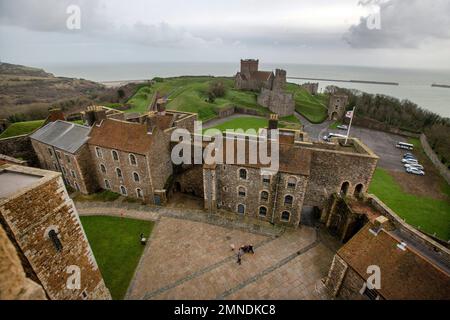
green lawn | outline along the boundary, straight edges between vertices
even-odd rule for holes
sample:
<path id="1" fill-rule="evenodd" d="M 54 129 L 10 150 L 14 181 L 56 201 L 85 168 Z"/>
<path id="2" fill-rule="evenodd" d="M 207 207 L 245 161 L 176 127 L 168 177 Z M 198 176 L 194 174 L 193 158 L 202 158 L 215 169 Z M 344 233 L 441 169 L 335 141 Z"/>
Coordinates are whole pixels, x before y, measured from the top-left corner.
<path id="1" fill-rule="evenodd" d="M 439 200 L 425 197 L 421 197 L 404 192 L 391 175 L 385 170 L 378 168 L 375 173 L 370 187 L 369 192 L 375 195 L 387 205 L 408 223 L 413 226 L 418 227 L 423 231 L 436 236 L 446 241 L 450 240 L 450 202 L 445 200 Z M 448 195 L 450 194 L 448 186 L 441 190 Z"/>
<path id="2" fill-rule="evenodd" d="M 21 122 L 13 123 L 1 134 L 0 135 L 0 139 L 13 137 L 30 133 L 42 126 L 45 120 L 35 120 L 37 121 L 33 121 Z"/>
<path id="3" fill-rule="evenodd" d="M 328 100 L 327 96 L 323 94 L 319 94 L 315 96 L 310 95 L 306 90 L 302 88 L 297 85 L 288 83 L 287 87 L 287 91 L 293 93 L 296 104 L 296 111 L 300 113 L 312 123 L 321 123 L 326 120 L 327 116 L 327 108 Z"/>
<path id="4" fill-rule="evenodd" d="M 214 127 L 212 128 L 218 129 L 222 131 L 226 131 L 228 129 L 242 129 L 245 131 L 251 129 L 255 129 L 257 132 L 259 128 L 266 128 L 268 125 L 268 119 L 263 118 L 249 117 L 244 117 L 240 118 L 236 118 L 232 119 Z M 204 129 L 204 131 L 208 130 L 209 129 Z"/>
<path id="5" fill-rule="evenodd" d="M 153 222 L 111 217 L 81 217 L 81 221 L 106 284 L 115 300 L 123 299 L 125 295 L 138 263 L 145 247 L 140 244 L 140 234 L 143 233 L 148 238 L 154 226 Z"/>
<path id="6" fill-rule="evenodd" d="M 255 110 L 262 116 L 269 115 L 269 110 L 257 104 L 257 93 L 248 91 L 239 91 L 234 89 L 234 80 L 230 78 L 198 77 L 179 77 L 175 78 L 167 78 L 160 82 L 155 83 L 152 87 L 146 86 L 139 89 L 137 93 L 127 102 L 133 107 L 125 112 L 145 112 L 147 109 L 156 91 L 163 95 L 167 95 L 170 100 L 167 106 L 168 109 L 197 113 L 200 120 L 204 121 L 215 118 L 218 110 L 231 106 L 236 106 Z M 326 117 L 325 96 L 321 95 L 316 97 L 309 95 L 305 90 L 294 84 L 288 84 L 286 90 L 294 93 L 295 98 L 298 110 L 314 122 L 322 122 Z M 225 97 L 216 99 L 214 103 L 207 102 L 207 92 L 210 84 L 215 81 L 222 81 L 227 89 Z"/>

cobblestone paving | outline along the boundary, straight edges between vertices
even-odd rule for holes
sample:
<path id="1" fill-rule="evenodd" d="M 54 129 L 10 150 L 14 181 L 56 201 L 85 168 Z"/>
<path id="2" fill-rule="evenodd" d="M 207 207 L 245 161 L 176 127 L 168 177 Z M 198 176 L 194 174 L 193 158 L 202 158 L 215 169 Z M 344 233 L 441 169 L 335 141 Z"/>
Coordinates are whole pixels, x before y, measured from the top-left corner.
<path id="1" fill-rule="evenodd" d="M 155 221 L 157 222 L 129 288 L 126 299 L 154 299 L 158 300 L 171 299 L 322 299 L 327 297 L 319 288 L 321 279 L 326 276 L 335 251 L 333 240 L 323 236 L 315 228 L 305 227 L 295 230 L 270 230 L 265 227 L 252 232 L 246 232 L 241 221 L 230 221 L 223 217 L 214 218 L 211 222 L 204 211 L 141 206 L 135 204 L 101 203 L 76 203 L 79 215 L 114 216 Z M 245 255 L 240 266 L 236 263 L 236 255 L 231 249 L 231 243 L 238 247 L 243 244 L 254 244 L 256 255 Z"/>
<path id="2" fill-rule="evenodd" d="M 271 238 L 196 222 L 188 222 L 162 217 L 155 230 L 152 239 L 136 272 L 136 276 L 127 295 L 127 299 L 154 299 L 158 300 L 173 299 L 264 299 L 268 297 L 272 299 L 318 299 L 322 297 L 315 292 L 315 283 L 325 276 L 332 260 L 333 252 L 320 243 L 313 228 L 302 228 L 298 230 L 290 230 L 278 238 Z M 255 255 L 244 255 L 242 265 L 237 265 L 235 256 L 230 249 L 230 243 L 237 245 L 250 242 L 256 246 Z"/>

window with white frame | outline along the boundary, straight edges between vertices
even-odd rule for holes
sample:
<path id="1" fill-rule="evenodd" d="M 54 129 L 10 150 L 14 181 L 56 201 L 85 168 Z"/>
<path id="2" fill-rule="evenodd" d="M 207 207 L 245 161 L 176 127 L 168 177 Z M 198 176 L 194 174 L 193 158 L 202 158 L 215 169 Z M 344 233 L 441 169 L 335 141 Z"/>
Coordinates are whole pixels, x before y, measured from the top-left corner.
<path id="1" fill-rule="evenodd" d="M 121 194 L 125 196 L 127 196 L 127 191 L 125 187 L 124 186 L 120 186 Z"/>
<path id="2" fill-rule="evenodd" d="M 137 160 L 135 155 L 134 154 L 130 154 L 129 156 L 130 162 L 130 164 L 136 166 L 137 164 Z"/>
<path id="3" fill-rule="evenodd" d="M 133 172 L 133 180 L 136 182 L 140 182 L 140 177 L 138 173 L 137 172 Z"/>
<path id="4" fill-rule="evenodd" d="M 113 150 L 112 152 L 112 156 L 114 161 L 118 161 L 119 160 L 119 156 L 117 151 Z"/>
<path id="5" fill-rule="evenodd" d="M 123 171 L 119 168 L 116 168 L 116 173 L 118 178 L 121 179 L 123 177 L 122 172 Z"/>
<path id="6" fill-rule="evenodd" d="M 98 147 L 95 148 L 96 152 L 96 156 L 99 158 L 103 158 L 103 155 L 101 149 Z"/>

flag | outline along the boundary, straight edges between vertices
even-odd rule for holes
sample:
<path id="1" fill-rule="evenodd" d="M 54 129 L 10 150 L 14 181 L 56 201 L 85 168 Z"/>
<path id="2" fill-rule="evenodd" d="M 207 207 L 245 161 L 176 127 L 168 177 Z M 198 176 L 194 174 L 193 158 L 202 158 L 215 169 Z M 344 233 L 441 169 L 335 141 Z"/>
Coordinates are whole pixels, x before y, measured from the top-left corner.
<path id="1" fill-rule="evenodd" d="M 353 118 L 354 112 L 355 111 L 349 111 L 346 113 L 346 117 L 349 118 Z"/>

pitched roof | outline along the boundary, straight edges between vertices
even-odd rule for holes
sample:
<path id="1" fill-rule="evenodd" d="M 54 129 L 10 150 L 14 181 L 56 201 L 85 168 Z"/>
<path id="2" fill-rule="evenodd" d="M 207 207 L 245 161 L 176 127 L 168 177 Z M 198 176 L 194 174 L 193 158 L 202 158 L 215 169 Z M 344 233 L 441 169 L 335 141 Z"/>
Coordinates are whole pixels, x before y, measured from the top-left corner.
<path id="1" fill-rule="evenodd" d="M 423 255 L 415 248 L 408 244 L 404 251 L 396 247 L 402 240 L 396 237 L 394 233 L 386 231 L 382 229 L 377 236 L 373 235 L 369 230 L 373 225 L 369 223 L 359 232 L 343 247 L 338 251 L 338 255 L 345 261 L 362 277 L 367 280 L 369 276 L 367 273 L 367 267 L 373 265 L 379 266 L 381 270 L 381 289 L 377 290 L 385 299 L 410 299 L 414 300 L 425 299 L 434 299 L 441 300 L 450 298 L 450 276 L 446 271 L 439 267 Z"/>
<path id="2" fill-rule="evenodd" d="M 102 121 L 99 125 L 94 125 L 89 135 L 88 143 L 92 145 L 134 153 L 146 155 L 150 149 L 152 142 L 152 135 L 147 130 L 147 126 L 144 124 L 134 123 L 111 119 L 107 119 Z"/>
<path id="3" fill-rule="evenodd" d="M 260 81 L 265 81 L 269 80 L 269 79 L 273 74 L 273 72 L 269 71 L 253 71 L 255 72 L 251 72 L 251 78 Z"/>
<path id="4" fill-rule="evenodd" d="M 310 176 L 310 166 L 312 154 L 312 151 L 308 149 L 295 146 L 292 144 L 285 144 L 279 143 L 279 171 L 281 172 L 299 175 Z M 241 161 L 238 161 L 237 151 L 239 146 L 238 140 L 243 140 L 243 137 L 239 138 L 230 138 L 224 137 L 223 146 L 223 162 L 227 163 L 227 154 L 229 153 L 227 150 L 227 140 L 233 140 L 234 156 L 233 162 L 228 164 L 235 164 L 240 166 L 258 168 L 269 168 L 272 164 L 261 164 L 259 157 L 257 163 L 250 163 L 249 154 L 249 143 L 245 143 L 245 162 Z M 268 145 L 268 155 L 271 156 L 270 147 L 270 142 Z M 204 142 L 203 146 L 208 145 L 208 142 Z"/>
<path id="5" fill-rule="evenodd" d="M 60 120 L 49 123 L 32 134 L 30 138 L 70 153 L 75 153 L 87 141 L 90 128 L 88 127 Z"/>

